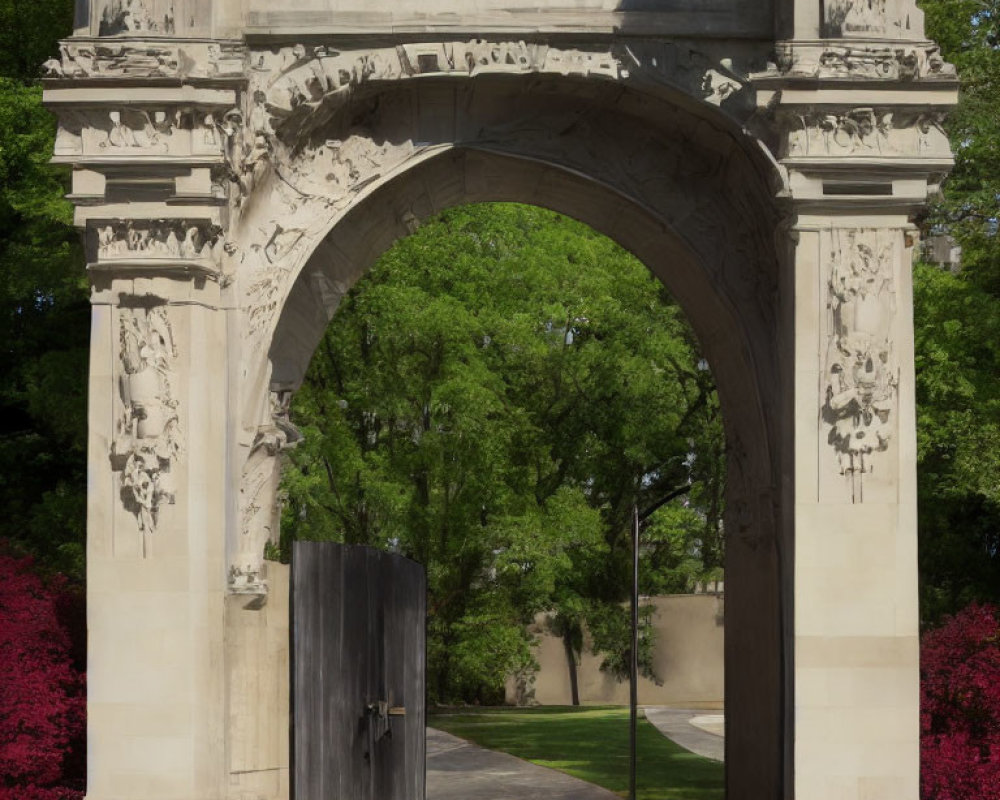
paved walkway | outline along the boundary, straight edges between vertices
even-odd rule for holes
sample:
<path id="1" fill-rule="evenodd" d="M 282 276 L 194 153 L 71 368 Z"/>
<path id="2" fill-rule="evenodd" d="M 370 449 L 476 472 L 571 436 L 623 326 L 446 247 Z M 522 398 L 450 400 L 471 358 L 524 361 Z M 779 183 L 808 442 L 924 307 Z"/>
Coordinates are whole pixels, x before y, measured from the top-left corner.
<path id="1" fill-rule="evenodd" d="M 507 754 L 484 749 L 444 732 L 427 728 L 427 800 L 621 800 L 606 790 L 556 771 L 535 765 Z"/>
<path id="2" fill-rule="evenodd" d="M 724 736 L 716 714 L 708 714 L 704 711 L 651 707 L 644 708 L 646 718 L 664 735 L 682 747 L 696 754 L 718 761 L 724 761 Z"/>

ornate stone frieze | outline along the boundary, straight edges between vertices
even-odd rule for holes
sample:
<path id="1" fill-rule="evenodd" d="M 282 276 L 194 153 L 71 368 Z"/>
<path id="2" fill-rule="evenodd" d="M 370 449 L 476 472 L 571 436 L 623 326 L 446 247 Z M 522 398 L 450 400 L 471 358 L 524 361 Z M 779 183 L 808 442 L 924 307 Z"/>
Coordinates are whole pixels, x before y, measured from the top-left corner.
<path id="1" fill-rule="evenodd" d="M 942 126 L 945 113 L 937 111 L 919 113 L 870 108 L 855 108 L 846 111 L 820 110 L 797 114 L 784 111 L 781 116 L 786 133 L 783 157 L 844 156 L 887 156 L 917 158 L 928 157 L 948 158 L 950 153 L 948 137 Z"/>
<path id="2" fill-rule="evenodd" d="M 170 473 L 181 449 L 178 408 L 173 386 L 177 353 L 165 304 L 141 304 L 119 308 L 119 374 L 118 378 L 120 409 L 111 454 L 112 465 L 121 475 L 121 498 L 126 509 L 135 515 L 142 538 L 142 553 L 148 555 L 148 539 L 156 530 L 161 506 L 175 502 L 175 492 Z"/>
<path id="3" fill-rule="evenodd" d="M 246 64 L 246 53 L 242 44 L 234 42 L 199 42 L 185 41 L 176 43 L 160 41 L 89 39 L 75 39 L 60 43 L 60 56 L 45 62 L 42 67 L 43 76 L 52 79 L 66 78 L 85 79 L 197 79 L 244 78 Z"/>
<path id="4" fill-rule="evenodd" d="M 227 246 L 220 226 L 201 220 L 166 219 L 162 220 L 132 220 L 98 223 L 89 230 L 89 245 L 96 258 L 89 268 L 111 270 L 132 268 L 170 271 L 175 269 L 192 270 L 214 278 L 221 278 L 221 262 Z"/>
<path id="5" fill-rule="evenodd" d="M 786 77 L 896 81 L 929 80 L 956 80 L 955 68 L 943 59 L 938 46 L 932 43 L 911 43 L 847 42 L 826 40 L 817 42 L 786 42 L 778 44 L 777 74 Z"/>
<path id="6" fill-rule="evenodd" d="M 230 592 L 246 594 L 261 594 L 267 591 L 264 573 L 264 554 L 268 544 L 277 544 L 278 524 L 280 513 L 279 487 L 281 470 L 281 454 L 297 445 L 303 436 L 289 420 L 290 392 L 271 392 L 270 397 L 270 419 L 258 429 L 241 476 L 240 501 L 240 540 L 230 560 L 229 573 Z"/>
<path id="7" fill-rule="evenodd" d="M 839 229 L 831 232 L 826 267 L 826 350 L 821 402 L 822 418 L 828 432 L 828 443 L 836 453 L 840 471 L 850 482 L 854 502 L 864 501 L 864 477 L 875 469 L 877 454 L 887 449 L 896 425 L 898 390 L 898 368 L 893 340 L 896 311 L 895 265 L 898 231 L 870 229 Z"/>
<path id="8" fill-rule="evenodd" d="M 225 244 L 219 226 L 198 222 L 188 223 L 182 220 L 130 221 L 111 223 L 97 228 L 99 258 L 104 261 L 133 260 L 138 258 L 161 259 L 199 259 L 217 261 Z"/>
<path id="9" fill-rule="evenodd" d="M 187 159 L 222 162 L 224 155 L 225 133 L 220 129 L 226 110 L 203 107 L 169 107 L 161 109 L 138 107 L 124 107 L 108 109 L 70 109 L 61 111 L 55 149 L 56 158 L 61 160 L 138 158 L 147 160 Z"/>
<path id="10" fill-rule="evenodd" d="M 307 47 L 303 45 L 250 53 L 251 91 L 257 103 L 264 105 L 272 131 L 289 130 L 296 136 L 303 134 L 303 123 L 320 104 L 329 109 L 348 98 L 350 92 L 365 84 L 401 80 L 422 76 L 474 77 L 485 74 L 517 74 L 532 73 L 625 80 L 638 75 L 674 85 L 702 100 L 718 105 L 746 88 L 751 65 L 737 66 L 732 58 L 718 59 L 693 43 L 636 41 L 627 45 L 600 46 L 593 49 L 562 48 L 539 42 L 476 39 L 459 41 L 402 44 L 392 48 L 341 51 L 325 46 Z M 751 66 L 763 69 L 763 62 Z"/>

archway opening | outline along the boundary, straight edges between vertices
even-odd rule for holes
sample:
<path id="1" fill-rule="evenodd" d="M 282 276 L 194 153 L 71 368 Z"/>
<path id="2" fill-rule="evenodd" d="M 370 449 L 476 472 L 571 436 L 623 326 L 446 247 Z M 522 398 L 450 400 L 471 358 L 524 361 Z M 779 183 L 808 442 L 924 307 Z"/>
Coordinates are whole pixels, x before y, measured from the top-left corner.
<path id="1" fill-rule="evenodd" d="M 283 552 L 294 538 L 366 544 L 422 562 L 428 573 L 428 696 L 434 725 L 535 760 L 552 762 L 551 748 L 577 745 L 571 773 L 596 776 L 609 789 L 627 788 L 627 726 L 629 639 L 628 600 L 631 590 L 630 518 L 634 507 L 649 513 L 640 538 L 640 703 L 656 726 L 641 723 L 640 797 L 693 789 L 703 796 L 722 795 L 723 626 L 725 459 L 721 411 L 711 372 L 679 305 L 633 255 L 581 223 L 537 207 L 501 203 L 453 207 L 392 247 L 341 301 L 291 406 L 291 418 L 304 435 L 284 472 Z M 454 707 L 504 706 L 537 706 L 542 712 L 456 713 Z M 431 739 L 429 798 L 442 791 Z M 718 760 L 676 758 L 686 745 Z M 591 711 L 575 716 L 562 706 L 582 706 Z"/>
<path id="2" fill-rule="evenodd" d="M 787 389 L 790 340 L 780 335 L 788 321 L 777 303 L 779 275 L 772 172 L 749 142 L 706 109 L 671 104 L 662 98 L 594 89 L 592 97 L 577 83 L 474 82 L 462 89 L 442 80 L 340 110 L 310 141 L 280 156 L 284 167 L 263 176 L 266 202 L 248 209 L 243 234 L 250 245 L 248 279 L 253 296 L 247 330 L 251 352 L 266 335 L 268 359 L 248 362 L 245 393 L 244 429 L 253 429 L 272 414 L 265 410 L 268 384 L 280 420 L 282 404 L 300 385 L 326 328 L 346 293 L 382 253 L 433 215 L 465 203 L 518 201 L 561 212 L 612 238 L 646 265 L 681 304 L 713 369 L 726 429 L 726 590 L 728 599 L 725 636 L 726 778 L 728 797 L 778 796 L 787 780 L 790 721 L 790 518 L 787 512 L 793 486 L 788 471 L 793 414 Z M 244 468 L 244 508 L 251 508 L 255 461 Z M 496 109 L 516 106 L 525 116 L 499 122 Z M 271 282 L 280 274 L 290 275 L 287 290 Z M 269 309 L 277 309 L 275 326 L 267 327 Z"/>

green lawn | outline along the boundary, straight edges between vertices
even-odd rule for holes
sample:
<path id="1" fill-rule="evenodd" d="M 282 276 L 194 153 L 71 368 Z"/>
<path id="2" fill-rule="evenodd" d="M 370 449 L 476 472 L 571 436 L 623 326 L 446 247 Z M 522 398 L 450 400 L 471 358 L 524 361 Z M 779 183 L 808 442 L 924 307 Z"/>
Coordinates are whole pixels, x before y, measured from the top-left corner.
<path id="1" fill-rule="evenodd" d="M 474 742 L 486 748 L 503 751 L 543 766 L 557 769 L 625 796 L 628 789 L 628 709 L 620 707 L 537 707 L 524 709 L 483 709 L 430 713 L 428 725 Z M 640 717 L 637 736 L 639 800 L 722 800 L 724 793 L 724 765 L 685 751 L 659 733 L 649 722 Z"/>

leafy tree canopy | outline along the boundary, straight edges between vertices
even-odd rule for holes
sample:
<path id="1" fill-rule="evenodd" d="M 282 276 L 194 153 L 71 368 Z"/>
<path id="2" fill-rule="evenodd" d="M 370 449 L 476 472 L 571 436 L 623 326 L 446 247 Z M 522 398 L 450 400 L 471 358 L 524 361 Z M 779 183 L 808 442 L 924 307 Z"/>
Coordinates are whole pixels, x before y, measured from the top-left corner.
<path id="1" fill-rule="evenodd" d="M 36 555 L 40 568 L 63 571 L 82 582 L 86 493 L 85 467 L 86 419 L 86 387 L 89 322 L 86 281 L 78 233 L 72 228 L 72 207 L 63 197 L 69 191 L 68 169 L 51 166 L 56 121 L 41 105 L 41 89 L 37 84 L 40 63 L 57 52 L 56 40 L 72 32 L 72 0 L 49 0 L 33 3 L 0 0 L 0 344 L 0 504 L 4 509 L 0 532 L 18 550 Z"/>
<path id="2" fill-rule="evenodd" d="M 645 547 L 645 591 L 682 591 L 721 566 L 721 429 L 712 381 L 679 309 L 640 263 L 609 240 L 562 216 L 533 207 L 498 204 L 462 207 L 446 213 L 391 249 L 343 302 L 293 403 L 294 418 L 306 434 L 285 477 L 288 502 L 282 530 L 292 536 L 372 544 L 416 558 L 429 570 L 429 667 L 437 699 L 485 699 L 510 674 L 531 666 L 525 626 L 539 611 L 557 612 L 560 628 L 578 647 L 580 627 L 587 619 L 613 670 L 622 660 L 622 607 L 630 584 L 628 524 L 633 503 L 644 507 L 692 480 L 691 496 L 658 511 Z"/>
<path id="3" fill-rule="evenodd" d="M 954 613 L 971 600 L 1000 601 L 1000 435 L 1000 241 L 997 236 L 1000 181 L 1000 4 L 994 0 L 927 0 L 923 3 L 929 35 L 941 44 L 944 55 L 957 66 L 962 83 L 959 107 L 946 122 L 957 161 L 953 172 L 923 225 L 928 234 L 952 234 L 962 248 L 962 270 L 957 276 L 926 265 L 918 265 L 914 272 L 915 342 L 917 372 L 919 524 L 922 618 L 931 624 L 945 613 Z"/>

